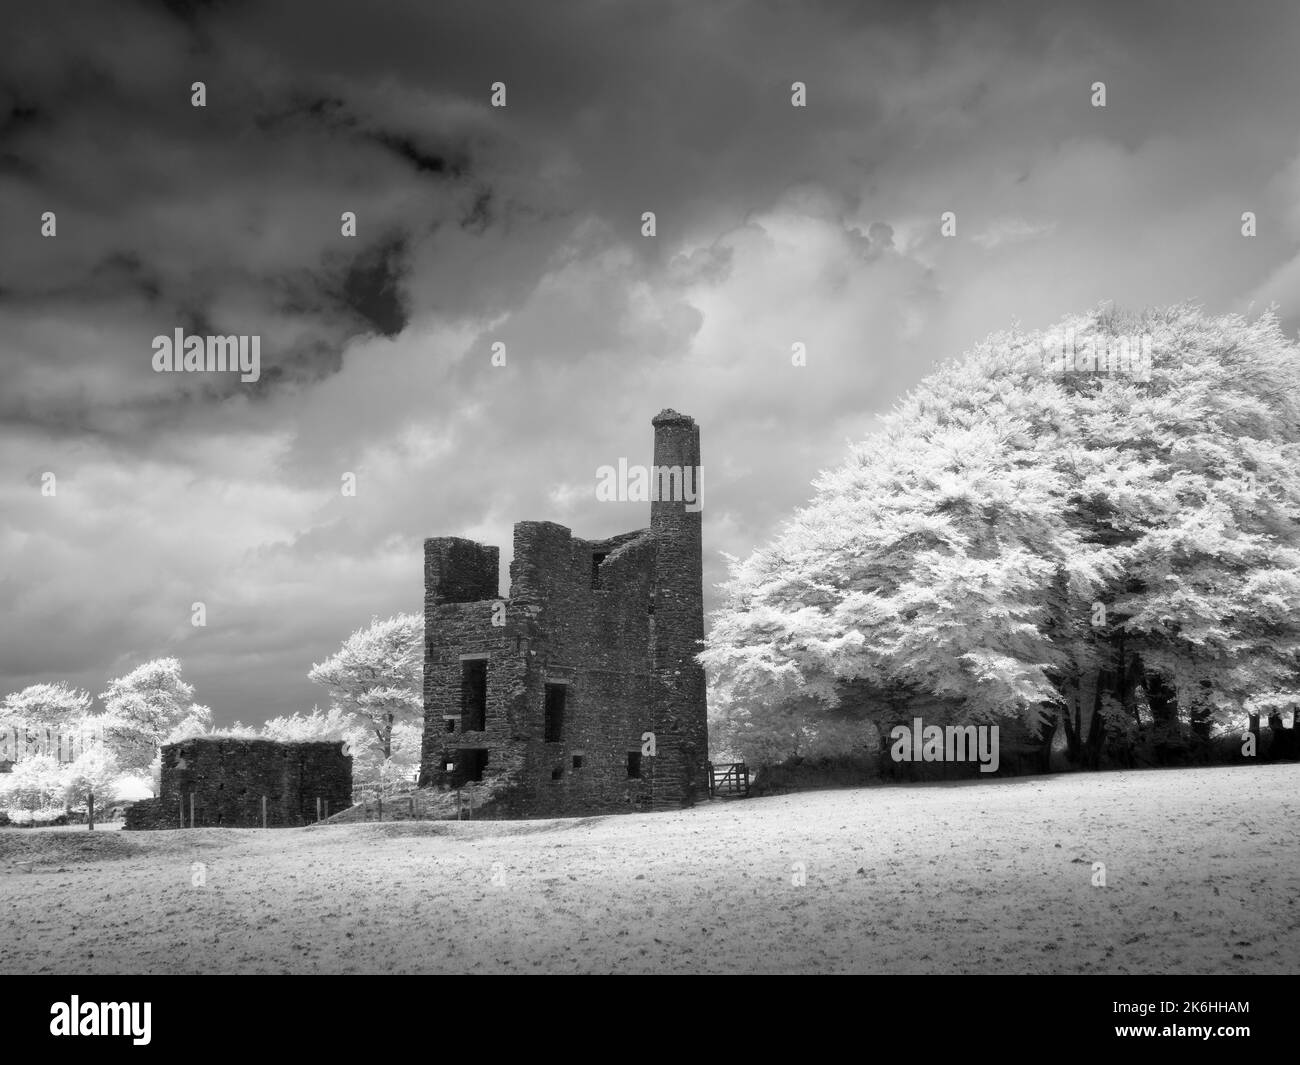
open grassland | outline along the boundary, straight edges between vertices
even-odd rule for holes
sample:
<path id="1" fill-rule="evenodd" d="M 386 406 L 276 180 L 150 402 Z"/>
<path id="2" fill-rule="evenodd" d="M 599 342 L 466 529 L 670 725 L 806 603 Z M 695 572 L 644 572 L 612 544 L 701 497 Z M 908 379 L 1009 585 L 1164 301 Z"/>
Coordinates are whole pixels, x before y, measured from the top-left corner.
<path id="1" fill-rule="evenodd" d="M 144 833 L 0 829 L 0 973 L 470 972 L 886 972 L 1283 973 L 1300 969 L 1300 764 L 1070 775 L 948 785 L 887 786 L 705 804 L 689 811 L 550 821 L 364 824 L 276 830 L 205 829 Z M 1095 861 L 1105 863 L 1106 887 L 1093 887 Z"/>

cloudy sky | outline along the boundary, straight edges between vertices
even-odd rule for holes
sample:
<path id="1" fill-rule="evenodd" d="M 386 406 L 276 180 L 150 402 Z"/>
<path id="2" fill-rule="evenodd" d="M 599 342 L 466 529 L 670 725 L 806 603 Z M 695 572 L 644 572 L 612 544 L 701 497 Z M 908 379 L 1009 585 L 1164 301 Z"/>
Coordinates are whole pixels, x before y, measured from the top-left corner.
<path id="1" fill-rule="evenodd" d="M 646 524 L 648 507 L 595 501 L 597 466 L 650 461 L 651 417 L 665 406 L 694 415 L 702 429 L 706 586 L 726 576 L 721 552 L 746 554 L 810 495 L 810 479 L 841 458 L 933 363 L 1018 320 L 1033 329 L 1107 299 L 1130 308 L 1194 298 L 1216 313 L 1277 303 L 1290 333 L 1300 326 L 1300 6 L 1280 3 L 867 5 L 844 3 L 312 3 L 31 4 L 6 10 L 0 65 L 0 693 L 59 678 L 102 692 L 108 680 L 155 656 L 175 654 L 219 722 L 254 722 L 326 701 L 304 674 L 370 617 L 421 608 L 421 539 L 456 534 L 508 547 L 515 520 L 554 520 L 592 538 Z M 151 339 L 175 331 L 261 336 L 261 378 L 153 372 Z M 791 82 L 807 83 L 807 107 L 791 107 Z M 1257 212 L 1258 236 L 1240 235 L 1245 210 Z M 940 236 L 942 212 L 956 212 L 957 235 Z M 342 212 L 356 212 L 357 236 L 340 234 Z M 492 83 L 506 84 L 506 107 L 491 107 Z M 791 365 L 791 344 L 806 344 L 807 366 Z M 42 237 L 42 213 L 55 212 L 56 237 Z M 191 625 L 192 603 L 206 604 L 207 626 Z M 656 213 L 656 236 L 641 235 L 644 211 Z M 191 106 L 195 81 L 206 85 L 206 107 Z"/>

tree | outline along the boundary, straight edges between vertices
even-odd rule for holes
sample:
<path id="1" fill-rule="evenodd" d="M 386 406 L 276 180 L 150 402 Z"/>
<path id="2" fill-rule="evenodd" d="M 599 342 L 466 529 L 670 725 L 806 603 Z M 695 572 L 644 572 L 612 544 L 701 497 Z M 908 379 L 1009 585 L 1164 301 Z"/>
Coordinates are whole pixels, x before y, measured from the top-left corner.
<path id="1" fill-rule="evenodd" d="M 361 741 L 349 744 L 348 752 L 353 758 L 353 778 L 357 784 L 377 784 L 385 790 L 404 781 L 413 781 L 420 764 L 423 729 L 422 723 L 408 720 L 397 720 L 393 724 L 389 755 L 384 758 L 382 750 L 372 734 L 363 730 Z"/>
<path id="2" fill-rule="evenodd" d="M 126 675 L 112 681 L 100 697 L 106 706 L 102 721 L 106 741 L 115 751 L 123 768 L 131 770 L 148 767 L 162 744 L 181 726 L 196 727 L 206 720 L 210 723 L 210 710 L 193 703 L 194 688 L 181 678 L 181 662 L 175 658 L 162 658 L 145 663 Z"/>
<path id="3" fill-rule="evenodd" d="M 20 758 L 24 753 L 25 734 L 40 733 L 47 729 L 63 735 L 72 734 L 84 726 L 92 701 L 88 692 L 74 688 L 63 682 L 33 684 L 19 692 L 9 694 L 0 705 L 0 730 L 15 729 L 22 738 L 18 745 Z"/>
<path id="4" fill-rule="evenodd" d="M 355 716 L 367 729 L 385 764 L 393 756 L 394 726 L 400 722 L 419 722 L 422 708 L 424 622 L 420 615 L 400 614 L 383 621 L 375 617 L 370 626 L 354 633 L 336 654 L 312 667 L 308 678 L 325 686 L 340 712 Z"/>
<path id="5" fill-rule="evenodd" d="M 1272 316 L 1209 318 L 1182 306 L 1127 318 L 1104 309 L 1062 323 L 1079 345 L 1100 348 L 1126 332 L 1149 338 L 1151 376 L 1113 372 L 1060 372 L 1044 362 L 1045 334 L 999 333 L 922 382 L 842 466 L 815 481 L 816 494 L 767 547 L 736 561 L 702 659 L 711 672 L 716 719 L 756 740 L 840 735 L 854 717 L 886 727 L 924 700 L 939 700 L 948 719 L 960 723 L 1016 718 L 1046 743 L 1063 722 L 1072 755 L 1094 766 L 1108 734 L 1225 725 L 1296 701 L 1300 634 L 1300 359 Z"/>

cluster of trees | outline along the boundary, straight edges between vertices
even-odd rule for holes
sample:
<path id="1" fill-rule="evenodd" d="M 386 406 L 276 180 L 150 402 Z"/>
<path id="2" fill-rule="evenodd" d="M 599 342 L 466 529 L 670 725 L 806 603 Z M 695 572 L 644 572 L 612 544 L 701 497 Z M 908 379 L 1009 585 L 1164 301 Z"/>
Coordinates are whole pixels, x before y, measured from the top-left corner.
<path id="1" fill-rule="evenodd" d="M 213 727 L 211 709 L 194 701 L 194 688 L 183 679 L 181 662 L 173 657 L 155 659 L 112 681 L 99 697 L 104 709 L 95 714 L 91 694 L 62 683 L 41 683 L 9 695 L 0 706 L 0 729 L 15 728 L 22 735 L 38 735 L 47 730 L 65 737 L 92 737 L 73 761 L 60 763 L 55 754 L 21 746 L 11 772 L 0 775 L 0 807 L 15 817 L 44 817 L 56 811 L 85 806 L 92 792 L 101 804 L 110 801 L 126 779 L 157 791 L 161 746 L 199 735 L 230 735 L 290 741 L 343 740 L 353 758 L 354 782 L 385 787 L 416 775 L 422 734 L 423 618 L 403 613 L 354 632 L 336 654 L 313 666 L 308 676 L 327 690 L 331 708 L 274 718 L 259 726 Z"/>
<path id="2" fill-rule="evenodd" d="M 211 709 L 193 702 L 194 688 L 183 680 L 181 663 L 176 658 L 162 658 L 147 663 L 112 681 L 100 697 L 104 711 L 93 714 L 91 694 L 60 682 L 35 684 L 6 697 L 0 707 L 0 729 L 16 729 L 20 737 L 17 763 L 8 774 L 0 775 L 0 805 L 13 816 L 41 817 L 57 810 L 85 806 L 92 792 L 102 804 L 112 800 L 124 779 L 134 778 L 143 785 L 156 770 L 160 744 L 211 729 Z M 47 731 L 77 741 L 78 755 L 72 762 L 61 762 L 39 742 Z M 37 741 L 28 750 L 27 737 Z"/>
<path id="3" fill-rule="evenodd" d="M 1058 369 L 1044 362 L 1047 336 L 1015 330 L 994 335 L 964 357 L 937 368 L 885 419 L 884 428 L 814 483 L 816 495 L 768 545 L 732 566 L 702 660 L 710 671 L 714 745 L 753 762 L 772 764 L 794 756 L 841 755 L 881 743 L 890 728 L 922 712 L 928 724 L 1000 724 L 1047 753 L 1060 734 L 1071 762 L 1091 768 L 1141 746 L 1176 757 L 1221 729 L 1258 730 L 1261 714 L 1276 728 L 1300 699 L 1300 354 L 1269 312 L 1251 322 L 1239 316 L 1209 317 L 1186 305 L 1128 316 L 1103 308 L 1066 321 L 1051 337 L 1072 334 L 1077 346 L 1120 336 L 1147 339 L 1152 353 L 1150 375 Z"/>

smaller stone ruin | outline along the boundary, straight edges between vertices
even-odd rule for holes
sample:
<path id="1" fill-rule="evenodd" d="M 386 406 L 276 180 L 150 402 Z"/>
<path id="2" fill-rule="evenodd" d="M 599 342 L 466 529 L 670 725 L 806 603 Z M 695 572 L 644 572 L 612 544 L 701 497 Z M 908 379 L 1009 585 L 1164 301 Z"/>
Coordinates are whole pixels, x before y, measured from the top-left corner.
<path id="1" fill-rule="evenodd" d="M 352 758 L 344 754 L 342 741 L 289 743 L 269 740 L 220 737 L 196 737 L 162 747 L 160 796 L 133 804 L 126 812 L 125 829 L 158 829 L 192 827 L 290 827 L 314 823 L 351 806 Z"/>

